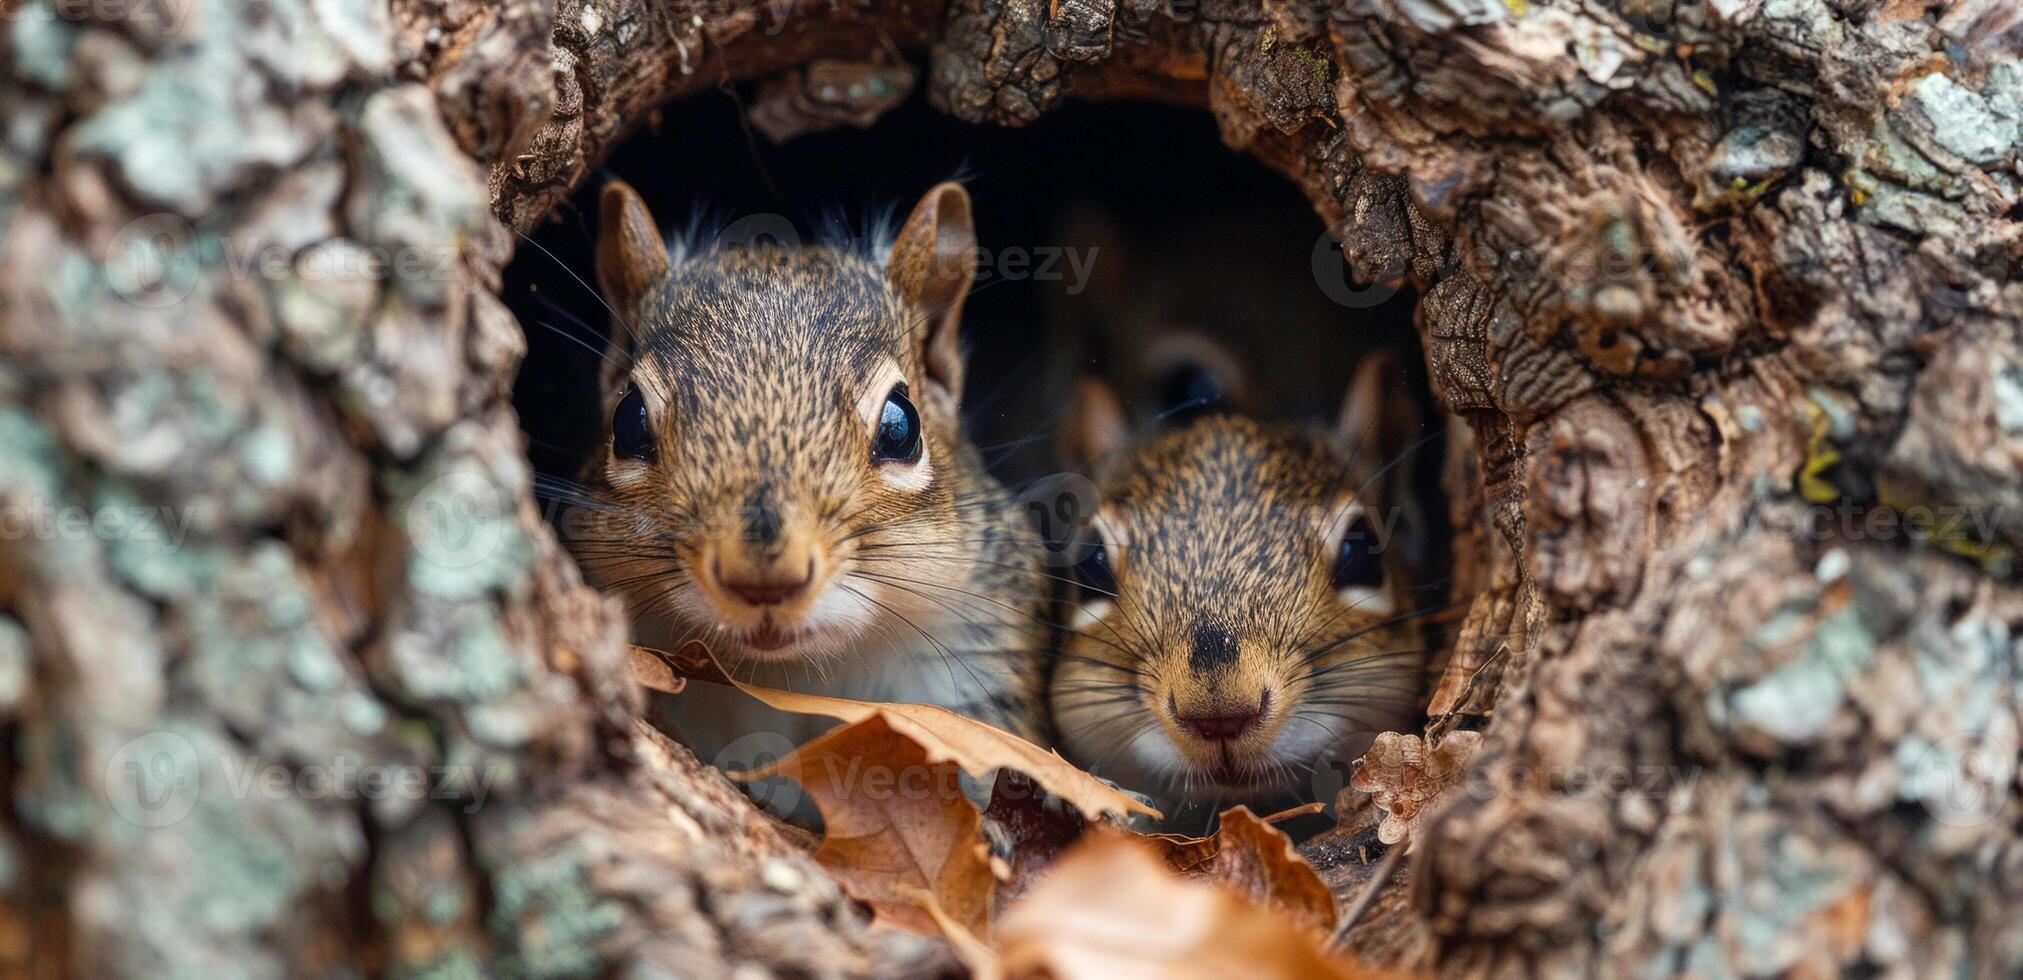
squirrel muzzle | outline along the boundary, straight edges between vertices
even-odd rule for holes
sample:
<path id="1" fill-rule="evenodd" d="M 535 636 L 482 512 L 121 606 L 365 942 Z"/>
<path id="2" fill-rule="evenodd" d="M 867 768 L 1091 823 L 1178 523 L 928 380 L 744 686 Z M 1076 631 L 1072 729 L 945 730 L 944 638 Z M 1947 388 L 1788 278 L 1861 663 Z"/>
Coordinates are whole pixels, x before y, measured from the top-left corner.
<path id="1" fill-rule="evenodd" d="M 764 627 L 789 628 L 801 619 L 821 595 L 829 577 L 830 566 L 818 524 L 797 508 L 777 504 L 768 488 L 761 487 L 748 496 L 732 520 L 723 521 L 703 545 L 698 560 L 698 578 L 726 623 L 758 624 L 763 639 Z"/>

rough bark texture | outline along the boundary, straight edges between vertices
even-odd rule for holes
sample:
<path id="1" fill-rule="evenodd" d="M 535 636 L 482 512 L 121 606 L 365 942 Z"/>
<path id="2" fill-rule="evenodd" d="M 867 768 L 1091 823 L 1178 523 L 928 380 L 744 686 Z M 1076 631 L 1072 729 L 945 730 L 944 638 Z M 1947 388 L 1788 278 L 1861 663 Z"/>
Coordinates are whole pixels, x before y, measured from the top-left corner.
<path id="1" fill-rule="evenodd" d="M 2023 171 L 2023 19 L 2008 0 L 1341 0 L 1330 3 L 963 0 L 934 4 L 499 3 L 185 2 L 14 11 L 0 28 L 0 499 L 13 513 L 158 508 L 187 532 L 173 547 L 136 533 L 12 533 L 0 538 L 0 776 L 8 804 L 0 847 L 0 959 L 31 971 L 261 975 L 352 968 L 574 974 L 616 964 L 724 976 L 745 964 L 843 974 L 919 972 L 948 962 L 922 943 L 868 930 L 834 886 L 682 749 L 635 730 L 614 608 L 585 590 L 537 516 L 506 395 L 524 342 L 494 293 L 511 245 L 662 99 L 811 61 L 921 55 L 933 101 L 959 117 L 1020 125 L 1072 95 L 1156 95 L 1207 107 L 1227 138 L 1298 181 L 1363 278 L 1413 281 L 1436 395 L 1465 427 L 1451 466 L 1470 607 L 1430 728 L 1485 725 L 1479 787 L 1428 825 L 1401 893 L 1352 938 L 1367 953 L 1460 975 L 1834 972 L 1866 964 L 1891 974 L 2012 975 L 2023 968 L 2023 798 L 2017 782 L 2023 619 L 2014 555 L 2023 544 Z M 403 764 L 484 779 L 420 797 L 260 791 L 247 761 L 298 779 L 318 767 Z M 1872 520 L 1924 509 L 1971 518 L 1951 532 L 1874 534 Z M 1961 762 L 1987 793 L 1966 815 L 1940 798 Z M 1632 772 L 1646 791 L 1594 791 L 1581 772 Z"/>

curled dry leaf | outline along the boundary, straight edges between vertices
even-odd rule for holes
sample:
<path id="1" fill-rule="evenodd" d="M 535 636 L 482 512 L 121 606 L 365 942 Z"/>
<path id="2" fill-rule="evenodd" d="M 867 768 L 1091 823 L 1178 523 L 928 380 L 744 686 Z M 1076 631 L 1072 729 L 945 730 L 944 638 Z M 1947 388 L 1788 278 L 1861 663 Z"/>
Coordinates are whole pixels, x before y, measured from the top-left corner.
<path id="1" fill-rule="evenodd" d="M 874 714 L 810 741 L 789 755 L 742 778 L 784 775 L 796 780 L 822 813 L 826 832 L 814 856 L 854 896 L 869 905 L 880 920 L 930 935 L 942 934 L 937 915 L 979 936 L 986 930 L 996 881 L 980 829 L 980 812 L 962 790 L 956 765 L 933 759 L 911 735 L 896 730 L 884 715 Z"/>
<path id="2" fill-rule="evenodd" d="M 1481 741 L 1481 734 L 1473 731 L 1455 731 L 1444 736 L 1437 745 L 1429 748 L 1417 734 L 1382 733 L 1364 756 L 1350 784 L 1352 788 L 1369 794 L 1386 815 L 1378 829 L 1379 840 L 1390 845 L 1405 840 L 1409 848 L 1419 821 L 1442 801 L 1446 793 L 1458 785 Z"/>
<path id="3" fill-rule="evenodd" d="M 906 735 L 925 750 L 930 761 L 953 763 L 979 779 L 996 769 L 1011 769 L 1030 777 L 1055 797 L 1090 817 L 1108 815 L 1122 819 L 1135 813 L 1157 818 L 1160 813 L 1076 767 L 1058 755 L 1020 737 L 934 705 L 870 702 L 776 690 L 747 685 L 727 676 L 699 643 L 692 643 L 672 655 L 646 650 L 648 656 L 663 657 L 677 671 L 701 658 L 710 665 L 706 673 L 700 666 L 685 676 L 727 683 L 776 709 L 801 714 L 825 715 L 853 724 L 881 716 L 895 732 Z"/>
<path id="4" fill-rule="evenodd" d="M 1199 837 L 1167 833 L 1148 835 L 1143 838 L 1163 859 L 1169 870 L 1182 874 L 1197 874 L 1210 867 L 1215 859 L 1218 843 L 1215 837 Z"/>
<path id="5" fill-rule="evenodd" d="M 691 644 L 672 652 L 634 645 L 628 649 L 628 666 L 632 678 L 644 688 L 679 695 L 689 679 L 707 680 L 726 684 L 731 683 L 704 648 L 697 644 Z"/>
<path id="6" fill-rule="evenodd" d="M 1278 910 L 1300 924 L 1323 934 L 1333 927 L 1336 915 L 1333 895 L 1312 865 L 1297 851 L 1289 837 L 1271 825 L 1273 820 L 1312 812 L 1309 806 L 1262 818 L 1241 805 L 1221 813 L 1216 834 L 1205 838 L 1169 834 L 1153 835 L 1142 838 L 1173 872 L 1224 884 L 1258 904 Z"/>
<path id="7" fill-rule="evenodd" d="M 1290 920 L 1324 935 L 1333 929 L 1337 917 L 1333 896 L 1314 868 L 1296 850 L 1289 837 L 1241 805 L 1221 814 L 1214 859 L 1207 867 L 1205 876 L 1248 896 L 1253 901 L 1286 915 Z"/>
<path id="8" fill-rule="evenodd" d="M 996 947 L 1003 974 L 1015 978 L 1134 980 L 1138 978 L 1257 978 L 1261 980 L 1373 977 L 1349 964 L 1326 955 L 1313 935 L 1276 912 L 1248 903 L 1224 888 L 1182 878 L 1169 871 L 1159 853 L 1147 843 L 1103 832 L 1071 848 L 999 922 Z"/>

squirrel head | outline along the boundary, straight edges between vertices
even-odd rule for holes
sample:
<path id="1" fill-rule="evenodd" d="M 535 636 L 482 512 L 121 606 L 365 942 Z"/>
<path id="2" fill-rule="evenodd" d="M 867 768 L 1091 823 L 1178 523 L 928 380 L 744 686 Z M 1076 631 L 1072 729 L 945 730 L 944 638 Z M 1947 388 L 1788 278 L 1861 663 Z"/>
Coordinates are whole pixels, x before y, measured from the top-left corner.
<path id="1" fill-rule="evenodd" d="M 1066 611 L 1067 632 L 1049 694 L 1065 755 L 1124 785 L 1193 800 L 1270 802 L 1296 795 L 1316 763 L 1348 741 L 1408 725 L 1417 709 L 1424 644 L 1406 606 L 1412 587 L 1415 515 L 1391 466 L 1417 421 L 1389 359 L 1375 356 L 1362 364 L 1333 434 L 1270 424 L 1227 412 L 1201 415 L 1129 445 L 1119 403 L 1101 382 L 1086 381 L 1075 403 L 1068 444 L 1096 469 L 1100 502 L 1078 571 L 1082 592 Z"/>
<path id="2" fill-rule="evenodd" d="M 604 383 L 607 430 L 585 476 L 594 496 L 596 531 L 572 535 L 579 560 L 592 580 L 629 598 L 636 622 L 660 622 L 672 642 L 703 638 L 731 660 L 795 660 L 835 653 L 874 627 L 901 632 L 908 599 L 858 572 L 901 569 L 932 582 L 957 578 L 965 514 L 959 405 L 963 380 L 958 331 L 962 303 L 976 274 L 976 251 L 968 195 L 954 182 L 935 186 L 918 204 L 888 247 L 867 251 L 835 246 L 726 245 L 696 252 L 668 251 L 642 199 L 626 184 L 613 181 L 603 192 L 595 271 L 615 321 Z"/>

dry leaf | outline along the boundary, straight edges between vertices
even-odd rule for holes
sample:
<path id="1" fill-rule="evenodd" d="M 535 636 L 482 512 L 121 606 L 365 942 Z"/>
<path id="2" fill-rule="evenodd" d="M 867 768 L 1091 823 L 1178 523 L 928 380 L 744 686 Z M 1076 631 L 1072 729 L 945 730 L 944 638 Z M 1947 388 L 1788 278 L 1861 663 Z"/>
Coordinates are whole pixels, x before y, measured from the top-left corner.
<path id="1" fill-rule="evenodd" d="M 1324 935 L 1332 931 L 1337 918 L 1333 895 L 1307 860 L 1296 851 L 1289 837 L 1243 807 L 1239 806 L 1221 813 L 1214 860 L 1204 869 L 1204 876 L 1223 884 L 1284 915 L 1292 921 Z"/>
<path id="2" fill-rule="evenodd" d="M 974 980 L 1000 980 L 1003 976 L 1002 963 L 995 950 L 974 932 L 949 916 L 929 894 L 919 893 L 916 897 L 921 909 L 935 924 Z"/>
<path id="3" fill-rule="evenodd" d="M 1013 978 L 1050 977 L 1060 980 L 1135 980 L 1141 978 L 1222 980 L 1229 977 L 1283 980 L 1374 976 L 1324 954 L 1313 936 L 1274 912 L 1248 903 L 1223 888 L 1178 877 L 1166 869 L 1160 855 L 1146 843 L 1103 832 L 1072 848 L 999 922 L 997 948 L 1005 974 Z"/>
<path id="4" fill-rule="evenodd" d="M 1217 839 L 1213 837 L 1197 837 L 1177 834 L 1163 833 L 1144 836 L 1144 840 L 1163 858 L 1169 870 L 1183 874 L 1192 874 L 1203 870 L 1213 862 L 1217 848 Z"/>
<path id="5" fill-rule="evenodd" d="M 1036 786 L 1017 773 L 1006 771 L 999 774 L 991 799 L 983 814 L 984 825 L 991 831 L 993 840 L 1008 843 L 1009 849 L 998 849 L 1007 866 L 1007 874 L 1002 877 L 998 892 L 1000 904 L 1011 902 L 1054 861 L 1058 854 L 1078 840 L 1087 823 L 1072 810 L 1049 805 Z"/>
<path id="6" fill-rule="evenodd" d="M 954 763 L 978 779 L 997 769 L 1012 769 L 1033 779 L 1054 796 L 1091 818 L 1106 814 L 1122 819 L 1136 812 L 1157 819 L 1161 814 L 1067 762 L 1063 758 L 1020 737 L 934 705 L 869 702 L 776 690 L 743 684 L 716 669 L 716 679 L 694 672 L 686 676 L 721 680 L 776 709 L 801 714 L 817 714 L 855 723 L 882 716 L 893 730 L 912 739 L 926 751 L 930 761 Z M 694 654 L 707 655 L 707 649 L 694 642 L 670 657 L 676 662 L 692 662 Z M 662 656 L 660 651 L 647 651 L 649 656 Z"/>
<path id="7" fill-rule="evenodd" d="M 628 659 L 628 666 L 631 677 L 635 682 L 648 689 L 678 695 L 686 686 L 687 678 L 675 672 L 674 668 L 665 660 L 656 656 L 645 648 L 632 647 Z"/>
<path id="8" fill-rule="evenodd" d="M 704 648 L 697 644 L 690 644 L 677 651 L 671 652 L 635 645 L 628 648 L 628 666 L 634 681 L 650 689 L 678 695 L 689 679 L 706 680 L 721 683 L 731 683 Z"/>
<path id="9" fill-rule="evenodd" d="M 1456 731 L 1448 734 L 1430 750 L 1416 734 L 1382 733 L 1362 759 L 1350 783 L 1352 788 L 1369 794 L 1386 815 L 1378 829 L 1379 840 L 1387 844 L 1410 842 L 1421 818 L 1439 804 L 1446 793 L 1459 784 L 1481 740 L 1481 734 L 1473 731 Z"/>
<path id="10" fill-rule="evenodd" d="M 871 906 L 877 916 L 891 924 L 932 935 L 942 933 L 924 900 L 943 916 L 975 935 L 986 931 L 995 881 L 980 830 L 980 812 L 962 791 L 956 765 L 933 759 L 911 735 L 896 730 L 883 715 L 873 714 L 808 742 L 788 756 L 744 778 L 784 775 L 796 779 L 821 812 L 826 832 L 814 856 L 852 895 Z"/>

